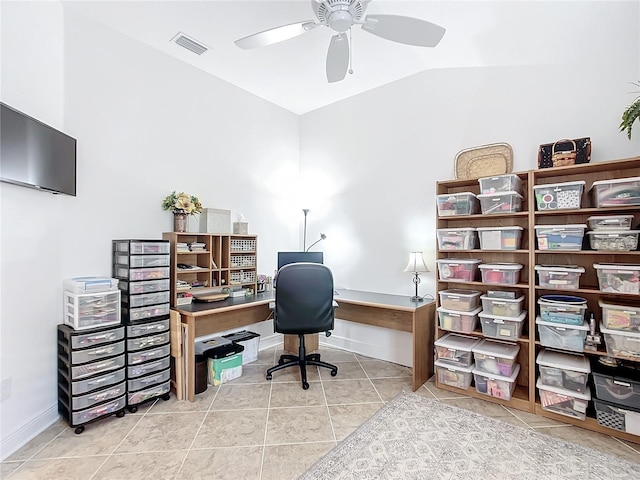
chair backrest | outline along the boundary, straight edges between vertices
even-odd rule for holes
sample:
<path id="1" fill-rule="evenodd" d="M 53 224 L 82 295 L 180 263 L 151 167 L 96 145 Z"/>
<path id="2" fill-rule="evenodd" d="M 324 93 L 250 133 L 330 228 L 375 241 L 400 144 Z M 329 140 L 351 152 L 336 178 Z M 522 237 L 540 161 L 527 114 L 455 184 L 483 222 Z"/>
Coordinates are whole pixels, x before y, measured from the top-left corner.
<path id="1" fill-rule="evenodd" d="M 314 333 L 331 330 L 334 322 L 334 309 L 333 302 L 334 284 L 331 270 L 326 265 L 302 262 L 285 265 L 277 272 L 277 285 L 275 291 L 274 329 L 278 333 L 296 334 L 303 333 Z"/>

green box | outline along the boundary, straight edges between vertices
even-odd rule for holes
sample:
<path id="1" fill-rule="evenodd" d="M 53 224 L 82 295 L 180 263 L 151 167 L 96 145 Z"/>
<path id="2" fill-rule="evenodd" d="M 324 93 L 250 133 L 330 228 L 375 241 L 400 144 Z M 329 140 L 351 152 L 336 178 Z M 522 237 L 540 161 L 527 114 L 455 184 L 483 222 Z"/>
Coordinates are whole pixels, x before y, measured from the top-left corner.
<path id="1" fill-rule="evenodd" d="M 237 378 L 242 375 L 242 352 L 244 349 L 243 345 L 232 344 L 226 345 L 205 351 L 204 355 L 208 357 L 208 383 L 215 386 L 219 385 Z"/>

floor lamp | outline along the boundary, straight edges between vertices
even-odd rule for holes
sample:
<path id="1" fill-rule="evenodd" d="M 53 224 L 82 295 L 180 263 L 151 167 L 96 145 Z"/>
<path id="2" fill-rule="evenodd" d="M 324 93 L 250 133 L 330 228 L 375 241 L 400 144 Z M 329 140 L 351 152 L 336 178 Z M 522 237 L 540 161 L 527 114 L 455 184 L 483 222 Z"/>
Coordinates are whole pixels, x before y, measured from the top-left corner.
<path id="1" fill-rule="evenodd" d="M 420 273 L 429 271 L 425 263 L 421 252 L 410 252 L 409 262 L 404 270 L 406 272 L 411 272 L 415 275 L 413 279 L 413 283 L 415 284 L 415 296 L 411 297 L 410 301 L 416 302 L 420 302 L 424 299 L 418 295 L 418 286 L 420 282 Z"/>

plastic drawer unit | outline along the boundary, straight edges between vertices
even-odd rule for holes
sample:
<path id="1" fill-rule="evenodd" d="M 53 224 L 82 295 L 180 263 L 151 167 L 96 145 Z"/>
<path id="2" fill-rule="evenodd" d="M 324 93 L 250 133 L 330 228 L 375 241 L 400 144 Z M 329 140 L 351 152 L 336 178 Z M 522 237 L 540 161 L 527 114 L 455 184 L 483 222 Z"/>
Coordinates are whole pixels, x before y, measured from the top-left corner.
<path id="1" fill-rule="evenodd" d="M 542 349 L 537 356 L 536 362 L 540 371 L 540 381 L 543 386 L 555 387 L 581 393 L 588 391 L 588 380 L 591 369 L 589 361 L 584 355 L 575 354 Z"/>
<path id="2" fill-rule="evenodd" d="M 543 295 L 538 300 L 541 320 L 548 322 L 570 325 L 582 325 L 585 319 L 585 315 L 587 308 L 587 300 L 583 298 L 579 297 L 564 295 Z"/>
<path id="3" fill-rule="evenodd" d="M 595 389 L 595 395 L 598 399 L 614 403 L 622 407 L 640 408 L 640 377 L 638 371 L 632 371 L 628 372 L 636 377 L 636 381 L 622 376 L 621 375 L 627 372 L 624 372 L 618 376 L 614 374 L 608 374 L 593 372 L 593 378 Z"/>
<path id="4" fill-rule="evenodd" d="M 480 264 L 478 267 L 481 271 L 482 281 L 486 284 L 499 284 L 516 285 L 520 280 L 520 276 L 523 265 L 515 263 L 488 263 L 484 264 Z"/>
<path id="5" fill-rule="evenodd" d="M 448 364 L 444 363 L 440 360 L 436 360 L 434 363 L 437 377 L 439 382 L 450 386 L 462 389 L 467 389 L 470 387 L 473 377 L 472 372 L 474 368 L 473 364 L 467 367 Z"/>
<path id="6" fill-rule="evenodd" d="M 481 307 L 469 312 L 448 310 L 438 306 L 437 312 L 438 312 L 440 328 L 450 331 L 465 333 L 472 333 L 476 327 L 478 319 L 478 315 L 481 311 Z"/>
<path id="7" fill-rule="evenodd" d="M 486 373 L 475 368 L 473 373 L 476 389 L 478 393 L 505 400 L 510 400 L 516 385 L 516 379 L 520 370 L 520 365 L 515 363 L 515 367 L 510 376 L 495 375 Z"/>
<path id="8" fill-rule="evenodd" d="M 585 271 L 584 267 L 568 265 L 535 265 L 534 268 L 538 275 L 538 285 L 545 288 L 551 289 L 570 290 L 574 290 L 579 288 L 580 277 Z"/>
<path id="9" fill-rule="evenodd" d="M 168 304 L 170 300 L 170 291 L 160 291 L 162 292 L 145 293 L 137 295 L 132 295 L 122 294 L 122 304 L 132 309 L 142 307 L 146 307 L 159 304 Z"/>
<path id="10" fill-rule="evenodd" d="M 542 409 L 547 411 L 585 421 L 587 408 L 591 398 L 591 394 L 589 390 L 582 393 L 545 385 L 538 379 L 536 386 L 539 392 Z"/>
<path id="11" fill-rule="evenodd" d="M 633 332 L 621 330 L 606 329 L 602 323 L 600 323 L 600 330 L 604 337 L 607 353 L 609 356 L 626 360 L 640 361 L 640 332 Z"/>
<path id="12" fill-rule="evenodd" d="M 582 250 L 582 244 L 586 228 L 586 224 L 578 224 L 574 225 L 534 225 L 539 250 L 562 250 L 577 251 Z"/>
<path id="13" fill-rule="evenodd" d="M 474 281 L 476 277 L 477 271 L 481 261 L 477 259 L 469 259 L 450 258 L 446 259 L 438 259 L 437 262 L 438 275 L 441 280 L 453 281 L 457 280 L 467 282 Z"/>
<path id="14" fill-rule="evenodd" d="M 477 371 L 492 375 L 499 375 L 505 377 L 511 377 L 515 370 L 517 364 L 516 359 L 520 350 L 520 345 L 511 343 L 498 341 L 487 339 L 483 339 L 472 348 L 473 356 Z"/>
<path id="15" fill-rule="evenodd" d="M 450 365 L 457 365 L 465 367 L 470 367 L 473 363 L 473 359 L 472 348 L 481 340 L 475 337 L 453 334 L 447 334 L 434 342 L 436 353 L 436 358 L 440 363 Z"/>
<path id="16" fill-rule="evenodd" d="M 497 192 L 493 194 L 479 194 L 477 197 L 480 202 L 482 213 L 486 215 L 489 214 L 499 214 L 520 212 L 522 209 L 522 204 L 523 196 L 517 192 L 513 191 L 508 192 Z"/>
<path id="17" fill-rule="evenodd" d="M 166 279 L 145 281 L 131 282 L 124 280 L 120 281 L 120 287 L 123 293 L 123 298 L 125 294 L 131 295 L 144 294 L 167 291 L 170 290 L 170 279 Z"/>
<path id="18" fill-rule="evenodd" d="M 597 399 L 594 399 L 594 405 L 596 412 L 596 417 L 599 424 L 606 427 L 615 429 L 635 435 L 640 435 L 640 408 L 622 407 L 616 404 Z"/>
<path id="19" fill-rule="evenodd" d="M 622 231 L 631 229 L 633 221 L 633 215 L 612 215 L 608 216 L 592 216 L 587 219 L 588 225 L 591 230 L 600 231 L 605 231 L 612 230 L 617 231 L 622 230 Z"/>
<path id="20" fill-rule="evenodd" d="M 640 335 L 640 305 L 633 306 L 629 305 L 618 305 L 605 303 L 601 300 L 599 300 L 599 305 L 602 309 L 602 322 L 605 328 L 613 330 L 621 330 L 639 333 Z"/>
<path id="21" fill-rule="evenodd" d="M 114 253 L 114 259 L 115 263 L 121 265 L 133 268 L 141 268 L 170 266 L 170 256 L 165 254 L 153 255 L 131 255 L 120 253 Z"/>
<path id="22" fill-rule="evenodd" d="M 516 298 L 493 297 L 489 295 L 482 295 L 480 298 L 482 303 L 483 313 L 490 315 L 494 315 L 508 317 L 519 317 L 523 310 L 524 297 L 523 295 Z"/>
<path id="23" fill-rule="evenodd" d="M 594 264 L 593 267 L 596 268 L 600 291 L 608 293 L 633 294 L 635 295 L 640 294 L 640 265 L 634 264 Z"/>
<path id="24" fill-rule="evenodd" d="M 579 209 L 581 206 L 581 202 L 586 182 L 584 181 L 576 181 L 572 182 L 566 182 L 553 184 L 537 185 L 533 186 L 536 203 L 538 211 L 568 209 Z"/>
<path id="25" fill-rule="evenodd" d="M 158 240 L 138 240 L 128 239 L 126 240 L 115 240 L 112 242 L 114 252 L 119 252 L 126 253 L 130 255 L 159 254 L 170 254 L 170 244 L 168 241 Z"/>
<path id="26" fill-rule="evenodd" d="M 590 192 L 595 206 L 599 208 L 604 207 L 614 207 L 621 206 L 640 205 L 640 177 L 630 177 L 611 180 L 605 180 L 593 182 Z"/>
<path id="27" fill-rule="evenodd" d="M 477 248 L 477 233 L 475 228 L 469 227 L 465 228 L 445 229 L 438 229 L 437 232 L 438 248 L 443 251 L 460 250 L 467 250 Z"/>
<path id="28" fill-rule="evenodd" d="M 449 194 L 437 195 L 437 207 L 439 216 L 443 217 L 447 216 L 468 215 L 478 214 L 479 210 L 479 202 L 475 194 L 468 192 L 462 192 L 455 194 Z"/>
<path id="29" fill-rule="evenodd" d="M 117 325 L 121 323 L 120 301 L 120 290 L 95 293 L 77 294 L 64 291 L 64 323 L 71 326 L 76 330 L 88 329 L 113 325 Z"/>
<path id="30" fill-rule="evenodd" d="M 487 314 L 483 312 L 479 313 L 482 330 L 483 335 L 486 337 L 495 338 L 503 340 L 516 341 L 522 334 L 525 319 L 527 315 L 527 311 L 523 311 L 518 317 L 506 317 Z"/>
<path id="31" fill-rule="evenodd" d="M 489 177 L 478 178 L 481 194 L 494 194 L 498 192 L 506 192 L 513 191 L 518 193 L 522 193 L 522 180 L 515 174 L 506 174 Z"/>
<path id="32" fill-rule="evenodd" d="M 589 328 L 586 322 L 581 325 L 561 325 L 551 322 L 546 322 L 537 317 L 536 322 L 538 328 L 540 343 L 546 347 L 578 352 L 583 352 L 585 339 Z"/>
<path id="33" fill-rule="evenodd" d="M 459 289 L 450 289 L 446 290 L 439 291 L 440 304 L 444 309 L 458 311 L 464 311 L 466 312 L 474 310 L 479 307 L 479 300 L 481 292 L 473 290 Z"/>
<path id="34" fill-rule="evenodd" d="M 480 250 L 516 250 L 520 249 L 523 230 L 523 227 L 515 226 L 506 226 L 504 227 L 477 227 L 477 234 L 479 238 L 480 246 Z"/>

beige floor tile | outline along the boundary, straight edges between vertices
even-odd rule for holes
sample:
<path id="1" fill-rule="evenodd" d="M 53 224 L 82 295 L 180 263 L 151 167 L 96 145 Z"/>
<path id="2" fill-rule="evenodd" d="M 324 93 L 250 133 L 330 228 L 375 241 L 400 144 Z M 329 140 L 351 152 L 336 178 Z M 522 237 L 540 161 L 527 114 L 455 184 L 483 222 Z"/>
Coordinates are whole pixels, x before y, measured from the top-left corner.
<path id="1" fill-rule="evenodd" d="M 412 376 L 411 368 L 380 360 L 367 360 L 365 361 L 361 361 L 362 366 L 369 377 L 370 378 L 401 377 L 402 376 Z"/>
<path id="2" fill-rule="evenodd" d="M 301 376 L 299 366 L 292 366 L 272 373 L 272 382 L 301 382 Z M 315 382 L 320 380 L 320 376 L 318 371 L 318 367 L 314 366 L 307 366 L 307 382 Z M 273 365 L 277 364 L 277 360 L 275 364 Z"/>
<path id="3" fill-rule="evenodd" d="M 255 409 L 257 410 L 229 411 L 211 411 L 207 416 L 195 439 L 193 448 L 211 448 L 239 446 L 252 446 L 263 445 L 267 420 L 268 409 Z"/>
<path id="4" fill-rule="evenodd" d="M 269 397 L 271 386 L 270 384 L 222 384 L 211 406 L 211 410 L 235 410 L 244 409 L 267 408 L 269 401 Z"/>
<path id="5" fill-rule="evenodd" d="M 339 380 L 323 383 L 328 406 L 329 405 L 363 403 L 377 403 L 381 401 L 380 396 L 374 388 L 370 380 L 355 379 L 353 380 Z"/>
<path id="6" fill-rule="evenodd" d="M 229 385 L 246 384 L 265 383 L 269 382 L 266 379 L 266 371 L 273 364 L 259 364 L 257 365 L 252 363 L 243 366 L 242 375 L 238 378 L 229 383 Z"/>
<path id="7" fill-rule="evenodd" d="M 259 480 L 263 446 L 255 447 L 221 448 L 191 450 L 188 455 L 180 472 L 178 478 L 184 480 Z"/>
<path id="8" fill-rule="evenodd" d="M 393 399 L 400 393 L 404 391 L 408 392 L 412 391 L 412 377 L 405 377 L 395 378 L 391 378 L 373 379 L 371 380 L 373 384 L 383 401 L 387 402 Z"/>
<path id="9" fill-rule="evenodd" d="M 190 447 L 197 432 L 206 414 L 202 412 L 191 412 L 187 413 L 175 413 L 149 414 L 145 415 L 118 447 L 115 453 L 129 453 L 155 451 L 166 451 L 186 449 Z"/>
<path id="10" fill-rule="evenodd" d="M 343 440 L 379 410 L 385 404 L 381 403 L 375 403 L 348 405 L 341 405 L 329 406 L 329 413 L 337 442 Z"/>
<path id="11" fill-rule="evenodd" d="M 89 457 L 70 458 L 46 460 L 33 460 L 27 461 L 9 477 L 12 480 L 86 480 L 90 478 L 106 460 L 108 456 L 87 456 Z"/>
<path id="12" fill-rule="evenodd" d="M 64 419 L 60 419 L 48 427 L 42 432 L 10 456 L 6 458 L 6 461 L 28 460 L 56 437 L 67 430 L 72 430 L 68 423 Z"/>
<path id="13" fill-rule="evenodd" d="M 331 376 L 331 370 L 324 368 L 320 368 L 320 375 L 323 381 L 354 379 L 364 379 L 368 377 L 359 362 L 342 362 L 334 361 L 333 363 L 338 368 L 338 372 L 336 376 Z"/>
<path id="14" fill-rule="evenodd" d="M 15 461 L 11 462 L 5 462 L 0 464 L 0 479 L 6 479 L 24 463 L 23 461 Z"/>
<path id="15" fill-rule="evenodd" d="M 434 397 L 442 400 L 446 399 L 450 399 L 471 398 L 467 395 L 443 389 L 436 387 L 435 382 L 427 382 L 425 385 L 427 389 L 431 392 Z"/>
<path id="16" fill-rule="evenodd" d="M 187 453 L 187 450 L 167 452 L 153 452 L 111 455 L 106 461 L 98 470 L 91 480 L 129 480 L 133 479 L 140 480 L 173 480 Z"/>
<path id="17" fill-rule="evenodd" d="M 336 444 L 332 442 L 327 442 L 300 444 L 266 446 L 265 448 L 261 480 L 295 480 L 318 460 L 328 453 Z"/>
<path id="18" fill-rule="evenodd" d="M 512 416 L 512 414 L 499 404 L 494 403 L 477 398 L 458 398 L 454 399 L 442 399 L 441 401 L 450 405 L 469 410 L 488 417 L 499 418 Z"/>
<path id="19" fill-rule="evenodd" d="M 326 405 L 324 393 L 320 383 L 315 383 L 311 384 L 310 388 L 306 390 L 303 389 L 300 383 L 296 382 L 290 383 L 273 383 L 271 391 L 271 398 L 269 407 L 274 408 L 274 407 L 313 406 Z"/>
<path id="20" fill-rule="evenodd" d="M 161 400 L 155 403 L 149 410 L 150 413 L 167 413 L 190 412 L 207 412 L 219 387 L 209 385 L 207 389 L 203 392 L 194 396 L 194 402 L 176 400 L 178 399 L 172 392 L 170 395 L 170 399 L 167 401 Z"/>
<path id="21" fill-rule="evenodd" d="M 357 362 L 357 357 L 354 353 L 337 349 L 333 349 L 326 347 L 321 346 L 319 352 L 321 356 L 321 360 L 329 363 L 342 362 Z"/>
<path id="22" fill-rule="evenodd" d="M 269 416 L 267 426 L 266 445 L 271 445 L 289 443 L 299 443 L 333 441 L 335 440 L 331 426 L 327 407 L 313 407 L 273 408 L 269 410 Z"/>
<path id="23" fill-rule="evenodd" d="M 111 416 L 86 425 L 84 432 L 80 434 L 75 434 L 75 429 L 67 428 L 33 457 L 35 459 L 54 458 L 111 454 L 142 418 L 131 414 L 120 418 Z"/>
<path id="24" fill-rule="evenodd" d="M 277 348 L 275 347 L 271 347 L 264 350 L 259 351 L 258 358 L 256 361 L 247 365 L 273 365 L 277 360 L 275 356 Z"/>

